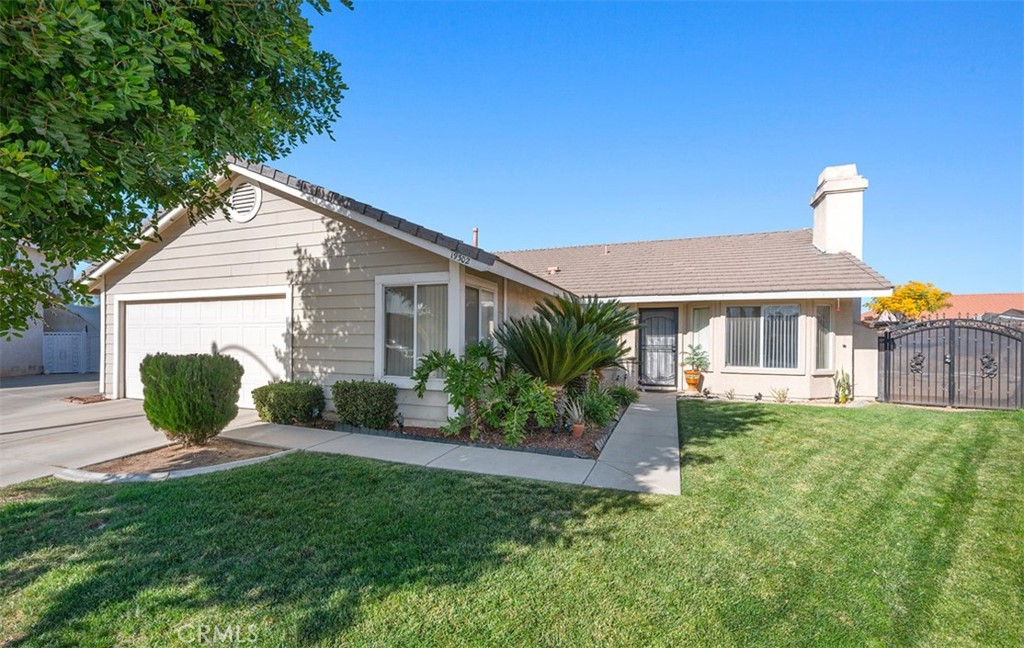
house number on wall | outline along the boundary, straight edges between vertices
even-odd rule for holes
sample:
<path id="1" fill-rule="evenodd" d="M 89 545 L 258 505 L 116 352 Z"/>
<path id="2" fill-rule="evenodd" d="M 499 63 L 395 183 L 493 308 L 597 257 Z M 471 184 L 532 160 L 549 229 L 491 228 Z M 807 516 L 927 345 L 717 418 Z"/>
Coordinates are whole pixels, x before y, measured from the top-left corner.
<path id="1" fill-rule="evenodd" d="M 470 265 L 470 258 L 463 254 L 453 251 L 450 256 L 451 259 L 456 261 L 461 264 L 466 265 Z"/>

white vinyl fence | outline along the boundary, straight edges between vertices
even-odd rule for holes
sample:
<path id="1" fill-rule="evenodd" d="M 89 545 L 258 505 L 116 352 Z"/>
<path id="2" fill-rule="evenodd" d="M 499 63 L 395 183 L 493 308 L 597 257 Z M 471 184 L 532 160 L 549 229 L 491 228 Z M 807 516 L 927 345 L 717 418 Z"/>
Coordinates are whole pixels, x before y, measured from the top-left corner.
<path id="1" fill-rule="evenodd" d="M 45 332 L 43 338 L 44 373 L 48 374 L 61 373 L 83 373 L 98 371 L 98 366 L 92 367 L 91 359 L 94 355 L 98 358 L 98 354 L 90 352 L 93 344 L 98 345 L 98 336 L 94 342 L 86 332 Z"/>

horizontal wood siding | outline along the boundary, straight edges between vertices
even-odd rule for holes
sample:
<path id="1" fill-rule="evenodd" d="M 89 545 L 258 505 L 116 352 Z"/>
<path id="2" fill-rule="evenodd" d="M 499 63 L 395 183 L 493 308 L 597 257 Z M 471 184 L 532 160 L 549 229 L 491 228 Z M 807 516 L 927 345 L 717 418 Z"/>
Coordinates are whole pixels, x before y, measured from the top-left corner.
<path id="1" fill-rule="evenodd" d="M 106 275 L 105 390 L 112 397 L 114 365 L 114 297 L 142 293 L 285 286 L 293 285 L 292 368 L 295 379 L 311 378 L 323 384 L 329 400 L 329 386 L 339 379 L 372 379 L 374 346 L 374 279 L 376 275 L 448 271 L 448 260 L 393 237 L 297 203 L 264 187 L 263 203 L 257 216 L 248 223 L 233 223 L 222 218 L 191 225 L 183 218 L 161 233 L 162 241 L 146 246 Z M 443 395 L 430 395 L 421 401 L 404 389 L 399 401 L 406 419 L 443 421 L 448 413 Z"/>

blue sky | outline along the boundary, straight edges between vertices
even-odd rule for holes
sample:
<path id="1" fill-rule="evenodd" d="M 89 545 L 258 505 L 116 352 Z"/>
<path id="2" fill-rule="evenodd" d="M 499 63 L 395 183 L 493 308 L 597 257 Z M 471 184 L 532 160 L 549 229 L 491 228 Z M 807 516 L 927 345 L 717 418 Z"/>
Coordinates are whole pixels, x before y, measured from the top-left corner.
<path id="1" fill-rule="evenodd" d="M 919 279 L 958 293 L 1024 291 L 1024 3 L 895 4 L 497 3 L 388 3 L 356 0 L 356 8 L 314 18 L 314 43 L 339 57 L 349 88 L 333 140 L 317 137 L 276 163 L 285 170 L 424 225 L 469 240 L 473 226 L 481 228 L 481 247 L 496 250 L 793 229 L 811 226 L 809 200 L 823 166 L 854 162 L 871 184 L 865 196 L 865 260 L 895 282 Z"/>

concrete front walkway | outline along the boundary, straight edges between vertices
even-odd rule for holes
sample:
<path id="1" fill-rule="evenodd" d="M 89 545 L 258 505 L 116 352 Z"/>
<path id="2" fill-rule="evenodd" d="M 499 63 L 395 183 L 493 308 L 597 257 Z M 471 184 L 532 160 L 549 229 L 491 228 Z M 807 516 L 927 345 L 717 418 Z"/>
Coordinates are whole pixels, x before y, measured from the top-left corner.
<path id="1" fill-rule="evenodd" d="M 640 401 L 629 408 L 611 436 L 597 460 L 561 457 L 518 451 L 472 447 L 440 442 L 424 441 L 261 423 L 234 428 L 221 434 L 226 437 L 281 447 L 328 453 L 349 455 L 429 467 L 660 494 L 680 494 L 679 455 L 675 394 L 642 394 Z"/>

